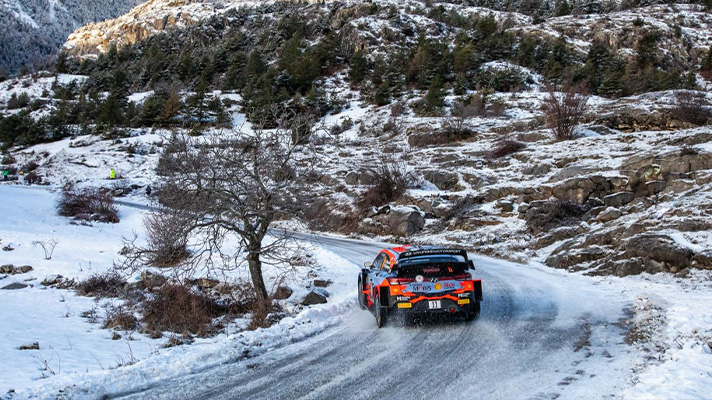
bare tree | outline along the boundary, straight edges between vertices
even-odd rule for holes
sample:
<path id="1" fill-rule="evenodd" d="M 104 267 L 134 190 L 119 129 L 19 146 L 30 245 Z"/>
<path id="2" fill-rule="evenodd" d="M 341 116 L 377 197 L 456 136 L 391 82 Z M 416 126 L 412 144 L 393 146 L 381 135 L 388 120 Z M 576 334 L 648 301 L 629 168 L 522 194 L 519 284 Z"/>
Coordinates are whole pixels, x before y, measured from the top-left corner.
<path id="1" fill-rule="evenodd" d="M 566 84 L 559 94 L 555 93 L 554 88 L 547 85 L 548 96 L 544 102 L 546 119 L 549 127 L 553 132 L 558 140 L 569 140 L 574 138 L 574 132 L 580 121 L 585 111 L 589 96 L 583 84 Z"/>
<path id="2" fill-rule="evenodd" d="M 462 132 L 468 128 L 469 121 L 473 118 L 481 114 L 481 110 L 472 102 L 468 102 L 465 100 L 461 100 L 455 102 L 451 108 L 450 116 L 446 119 L 446 125 L 456 132 Z"/>
<path id="3" fill-rule="evenodd" d="M 147 218 L 148 246 L 140 248 L 130 242 L 125 253 L 126 258 L 119 268 L 133 268 L 148 263 L 156 264 L 161 259 L 168 264 L 179 263 L 185 272 L 199 268 L 222 271 L 239 267 L 245 259 L 259 304 L 268 304 L 268 295 L 264 281 L 262 267 L 263 260 L 283 261 L 291 256 L 285 252 L 285 242 L 289 235 L 272 231 L 273 240 L 268 243 L 264 240 L 279 213 L 288 212 L 293 199 L 310 164 L 299 136 L 307 133 L 309 119 L 295 118 L 289 123 L 289 129 L 261 130 L 246 132 L 238 130 L 199 137 L 175 135 L 161 158 L 161 172 L 167 181 L 159 191 L 159 199 L 163 206 L 160 210 Z"/>

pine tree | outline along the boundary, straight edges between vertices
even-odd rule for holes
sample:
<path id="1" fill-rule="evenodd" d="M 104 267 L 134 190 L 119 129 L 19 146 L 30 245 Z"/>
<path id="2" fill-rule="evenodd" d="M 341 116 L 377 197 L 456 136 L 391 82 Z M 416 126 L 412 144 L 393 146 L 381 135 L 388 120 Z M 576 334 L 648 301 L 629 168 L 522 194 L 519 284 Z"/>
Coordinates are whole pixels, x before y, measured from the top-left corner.
<path id="1" fill-rule="evenodd" d="M 362 82 L 365 77 L 367 70 L 367 59 L 360 50 L 355 52 L 350 61 L 349 66 L 349 79 L 353 85 L 358 85 Z"/>
<path id="2" fill-rule="evenodd" d="M 163 105 L 163 108 L 159 115 L 156 117 L 156 121 L 164 125 L 171 124 L 181 111 L 183 109 L 184 105 L 180 95 L 178 89 L 173 87 L 168 95 L 168 96 Z"/>
<path id="3" fill-rule="evenodd" d="M 557 17 L 569 15 L 571 14 L 571 7 L 568 2 L 567 0 L 562 0 L 559 4 L 555 12 L 555 16 Z"/>
<path id="4" fill-rule="evenodd" d="M 444 100 L 445 94 L 443 88 L 443 84 L 440 78 L 436 77 L 431 83 L 427 93 L 424 99 L 424 106 L 425 110 L 428 114 L 435 115 L 441 112 L 442 108 L 445 104 Z"/>
<path id="5" fill-rule="evenodd" d="M 257 77 L 262 75 L 267 72 L 267 68 L 259 52 L 254 49 L 250 54 L 248 60 L 246 70 L 246 74 L 249 81 Z"/>
<path id="6" fill-rule="evenodd" d="M 205 80 L 201 79 L 198 83 L 195 88 L 195 93 L 188 98 L 188 103 L 192 118 L 200 124 L 204 122 L 207 118 L 207 109 L 206 105 L 207 89 L 207 84 Z"/>
<path id="7" fill-rule="evenodd" d="M 390 104 L 391 99 L 390 98 L 390 86 L 387 81 L 383 81 L 378 88 L 374 94 L 373 99 L 373 103 L 379 106 Z"/>

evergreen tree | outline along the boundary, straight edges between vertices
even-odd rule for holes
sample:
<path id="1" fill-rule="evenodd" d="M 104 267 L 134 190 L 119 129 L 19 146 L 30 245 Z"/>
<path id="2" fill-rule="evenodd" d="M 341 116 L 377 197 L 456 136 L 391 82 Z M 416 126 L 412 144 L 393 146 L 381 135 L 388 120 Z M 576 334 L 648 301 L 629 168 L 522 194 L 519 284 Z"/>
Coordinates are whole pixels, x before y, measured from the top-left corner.
<path id="1" fill-rule="evenodd" d="M 207 120 L 207 107 L 206 103 L 207 91 L 207 84 L 205 80 L 201 79 L 198 83 L 195 88 L 195 93 L 188 98 L 188 104 L 191 115 L 192 118 L 200 124 Z"/>
<path id="2" fill-rule="evenodd" d="M 233 56 L 228 70 L 225 76 L 223 84 L 223 89 L 225 90 L 242 89 L 245 84 L 245 71 L 247 63 L 247 57 L 245 53 L 241 51 L 237 51 Z"/>
<path id="3" fill-rule="evenodd" d="M 367 70 L 367 59 L 360 50 L 355 52 L 350 61 L 349 66 L 349 78 L 352 84 L 358 85 L 362 82 L 365 77 Z"/>
<path id="4" fill-rule="evenodd" d="M 378 88 L 374 94 L 373 99 L 373 103 L 379 106 L 390 104 L 391 99 L 390 98 L 390 86 L 387 81 L 382 81 Z"/>
<path id="5" fill-rule="evenodd" d="M 655 64 L 656 58 L 657 43 L 660 38 L 660 34 L 655 31 L 651 31 L 644 34 L 638 42 L 636 48 L 637 52 L 636 57 L 637 66 L 641 69 Z"/>
<path id="6" fill-rule="evenodd" d="M 443 88 L 443 84 L 440 78 L 436 77 L 431 83 L 424 99 L 424 109 L 428 114 L 432 115 L 436 115 L 440 113 L 445 104 L 444 98 L 445 94 Z"/>
<path id="7" fill-rule="evenodd" d="M 175 119 L 183 109 L 184 105 L 179 92 L 177 88 L 173 87 L 168 95 L 168 96 L 163 104 L 163 108 L 159 115 L 154 118 L 159 123 L 163 125 L 167 125 L 173 123 Z"/>
<path id="8" fill-rule="evenodd" d="M 250 54 L 248 60 L 246 70 L 247 81 L 251 81 L 253 79 L 262 75 L 267 72 L 267 68 L 265 63 L 262 58 L 259 52 L 254 49 Z"/>
<path id="9" fill-rule="evenodd" d="M 556 7 L 555 16 L 557 17 L 569 15 L 571 14 L 571 7 L 568 2 L 567 0 L 562 0 L 559 4 L 557 8 Z"/>

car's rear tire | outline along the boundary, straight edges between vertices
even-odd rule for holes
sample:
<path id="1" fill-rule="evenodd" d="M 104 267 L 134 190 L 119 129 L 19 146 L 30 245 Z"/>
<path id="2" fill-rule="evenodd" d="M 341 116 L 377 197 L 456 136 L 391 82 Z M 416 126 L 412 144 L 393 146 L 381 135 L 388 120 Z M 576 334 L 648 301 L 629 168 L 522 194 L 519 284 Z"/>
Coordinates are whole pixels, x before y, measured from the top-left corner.
<path id="1" fill-rule="evenodd" d="M 365 297 L 364 288 L 361 275 L 359 275 L 358 282 L 358 299 L 359 307 L 363 310 L 367 309 L 366 301 Z"/>
<path id="2" fill-rule="evenodd" d="M 386 310 L 381 307 L 380 297 L 379 295 L 376 299 L 374 307 L 374 313 L 376 320 L 376 324 L 379 329 L 384 327 L 386 325 L 387 319 L 387 315 Z"/>
<path id="3" fill-rule="evenodd" d="M 471 310 L 465 314 L 465 320 L 468 322 L 472 321 L 478 318 L 479 318 L 480 312 L 480 302 L 478 301 L 474 302 L 471 306 Z"/>

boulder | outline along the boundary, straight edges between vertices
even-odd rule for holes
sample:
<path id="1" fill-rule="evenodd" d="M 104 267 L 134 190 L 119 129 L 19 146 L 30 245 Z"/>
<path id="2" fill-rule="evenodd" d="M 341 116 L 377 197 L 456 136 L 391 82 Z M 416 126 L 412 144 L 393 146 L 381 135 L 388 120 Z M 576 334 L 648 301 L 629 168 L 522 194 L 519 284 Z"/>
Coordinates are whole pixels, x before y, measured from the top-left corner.
<path id="1" fill-rule="evenodd" d="M 407 237 L 421 231 L 425 224 L 425 218 L 422 212 L 410 207 L 394 207 L 388 209 L 387 213 L 375 216 L 374 221 L 379 222 L 389 228 L 390 234 L 397 236 Z"/>
<path id="2" fill-rule="evenodd" d="M 13 290 L 22 289 L 28 287 L 28 285 L 23 283 L 15 282 L 0 288 L 0 289 L 5 290 Z"/>
<path id="3" fill-rule="evenodd" d="M 612 207 L 608 207 L 597 215 L 596 220 L 599 222 L 605 223 L 619 218 L 622 216 L 622 212 L 616 208 Z"/>
<path id="4" fill-rule="evenodd" d="M 315 287 L 319 287 L 324 288 L 329 286 L 332 282 L 331 280 L 326 280 L 316 279 L 312 282 Z"/>
<path id="5" fill-rule="evenodd" d="M 576 267 L 580 264 L 586 263 L 604 258 L 605 256 L 609 255 L 609 251 L 603 247 L 595 246 L 582 249 L 573 249 L 561 252 L 556 252 L 548 257 L 545 262 L 548 266 L 559 269 L 571 269 L 576 270 L 580 268 L 571 268 Z"/>
<path id="6" fill-rule="evenodd" d="M 6 264 L 1 266 L 0 267 L 0 273 L 9 274 L 13 274 L 15 269 L 13 264 Z"/>
<path id="7" fill-rule="evenodd" d="M 712 250 L 705 250 L 699 253 L 698 253 L 693 256 L 693 264 L 696 268 L 705 269 L 712 269 Z"/>
<path id="8" fill-rule="evenodd" d="M 547 164 L 536 164 L 532 165 L 527 165 L 522 171 L 523 174 L 528 175 L 537 176 L 541 176 L 545 175 L 551 171 L 551 165 Z"/>
<path id="9" fill-rule="evenodd" d="M 209 289 L 216 287 L 219 283 L 219 281 L 214 279 L 206 278 L 201 278 L 197 279 L 195 284 L 202 290 Z"/>
<path id="10" fill-rule="evenodd" d="M 301 304 L 306 306 L 311 305 L 319 304 L 323 304 L 327 303 L 328 292 L 326 295 L 325 292 L 326 291 L 314 289 L 308 293 L 302 301 Z"/>
<path id="11" fill-rule="evenodd" d="M 163 285 L 167 280 L 167 278 L 159 274 L 156 274 L 150 271 L 143 271 L 141 274 L 141 281 L 144 287 L 150 289 Z"/>
<path id="12" fill-rule="evenodd" d="M 620 192 L 605 196 L 603 199 L 606 205 L 610 207 L 619 207 L 629 203 L 634 199 L 634 193 L 625 191 L 627 192 Z"/>
<path id="13" fill-rule="evenodd" d="M 63 278 L 63 276 L 58 274 L 51 274 L 53 275 L 49 275 L 40 283 L 45 286 L 49 286 L 57 284 L 61 282 Z"/>
<path id="14" fill-rule="evenodd" d="M 354 171 L 349 171 L 345 177 L 345 182 L 350 185 L 355 185 L 359 183 L 359 175 L 358 173 Z"/>
<path id="15" fill-rule="evenodd" d="M 514 210 L 514 206 L 512 202 L 508 200 L 501 200 L 497 203 L 497 207 L 504 212 L 511 212 Z"/>
<path id="16" fill-rule="evenodd" d="M 290 287 L 286 286 L 279 286 L 276 290 L 273 295 L 274 300 L 284 300 L 289 298 L 293 294 L 293 290 Z"/>
<path id="17" fill-rule="evenodd" d="M 28 265 L 25 265 L 18 268 L 18 270 L 22 273 L 27 273 L 33 270 L 33 267 Z"/>
<path id="18" fill-rule="evenodd" d="M 351 171 L 346 174 L 345 178 L 345 182 L 350 185 L 358 185 L 356 184 L 365 185 L 369 185 L 373 183 L 374 178 L 374 174 L 370 171 L 364 170 L 358 171 Z"/>
<path id="19" fill-rule="evenodd" d="M 456 173 L 444 170 L 425 170 L 422 174 L 425 179 L 430 182 L 434 184 L 439 190 L 454 191 L 459 191 L 464 189 L 460 184 L 460 176 Z"/>
<path id="20" fill-rule="evenodd" d="M 691 263 L 694 253 L 690 249 L 679 246 L 673 239 L 668 236 L 663 234 L 647 233 L 642 233 L 632 237 L 626 242 L 625 247 L 626 253 L 631 257 L 641 257 L 645 259 L 650 259 L 658 262 L 665 263 L 682 268 L 687 266 Z"/>
<path id="21" fill-rule="evenodd" d="M 661 192 L 665 189 L 667 185 L 665 181 L 661 180 L 657 180 L 653 181 L 647 182 L 645 184 L 644 194 L 647 195 L 651 195 L 656 194 Z"/>
<path id="22" fill-rule="evenodd" d="M 533 245 L 534 249 L 540 249 L 551 245 L 557 242 L 575 237 L 578 233 L 577 232 L 577 228 L 573 227 L 560 227 L 553 230 L 538 239 Z"/>
<path id="23" fill-rule="evenodd" d="M 33 342 L 25 344 L 24 344 L 19 347 L 19 350 L 38 350 L 40 349 L 39 344 L 38 342 Z"/>
<path id="24" fill-rule="evenodd" d="M 613 273 L 616 276 L 622 277 L 632 275 L 638 275 L 644 271 L 644 266 L 642 260 L 639 258 L 633 258 L 631 259 L 623 260 L 619 261 L 614 264 Z"/>

